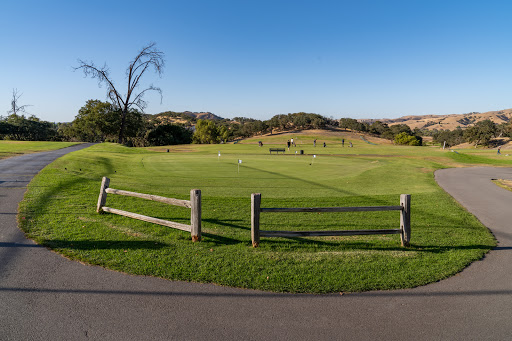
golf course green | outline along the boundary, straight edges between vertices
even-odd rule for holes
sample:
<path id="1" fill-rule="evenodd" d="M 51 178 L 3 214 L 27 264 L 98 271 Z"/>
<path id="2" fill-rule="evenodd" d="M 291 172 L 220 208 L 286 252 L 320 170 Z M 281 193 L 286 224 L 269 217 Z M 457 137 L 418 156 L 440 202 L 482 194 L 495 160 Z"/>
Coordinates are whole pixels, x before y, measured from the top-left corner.
<path id="1" fill-rule="evenodd" d="M 74 260 L 133 274 L 279 292 L 312 293 L 346 292 L 408 288 L 426 284 L 452 276 L 474 261 L 482 258 L 496 243 L 489 231 L 436 184 L 433 174 L 436 169 L 476 164 L 512 165 L 512 156 L 497 157 L 493 150 L 443 150 L 438 147 L 417 147 L 395 146 L 380 140 L 366 141 L 351 133 L 318 131 L 258 137 L 228 144 L 212 145 L 187 145 L 146 148 L 129 148 L 115 144 L 103 143 L 66 155 L 45 168 L 31 183 L 19 210 L 19 223 L 29 238 Z M 250 193 L 262 193 L 262 207 L 398 206 L 400 194 L 411 194 L 411 246 L 401 248 L 399 235 L 293 238 L 262 238 L 258 249 L 251 246 Z M 111 188 L 188 200 L 190 189 L 202 190 L 202 241 L 192 243 L 190 233 L 111 214 L 98 214 L 95 209 L 103 176 L 109 177 Z M 400 228 L 399 212 L 313 213 L 261 213 L 262 230 L 320 230 L 389 229 Z M 190 209 L 129 197 L 109 195 L 106 206 L 185 224 L 190 224 Z M 286 148 L 286 141 L 293 137 L 297 145 L 283 154 L 269 154 L 269 148 Z"/>

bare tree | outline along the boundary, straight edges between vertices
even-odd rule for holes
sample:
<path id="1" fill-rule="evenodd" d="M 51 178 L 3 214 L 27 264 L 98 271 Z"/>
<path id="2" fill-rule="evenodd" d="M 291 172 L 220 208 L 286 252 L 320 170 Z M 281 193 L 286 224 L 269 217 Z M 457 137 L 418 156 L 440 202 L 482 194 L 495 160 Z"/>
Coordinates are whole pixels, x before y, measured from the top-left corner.
<path id="1" fill-rule="evenodd" d="M 25 110 L 26 106 L 27 107 L 32 105 L 19 105 L 19 99 L 22 95 L 23 94 L 18 94 L 18 90 L 17 89 L 13 89 L 13 94 L 11 102 L 11 108 L 12 109 L 7 112 L 10 116 L 10 114 L 18 115 L 18 113 L 27 113 Z"/>
<path id="2" fill-rule="evenodd" d="M 152 85 L 141 91 L 137 91 L 141 77 L 147 70 L 153 68 L 156 73 L 161 76 L 163 72 L 164 62 L 164 53 L 155 48 L 156 43 L 150 43 L 140 51 L 133 61 L 129 65 L 126 71 L 127 85 L 127 92 L 123 94 L 118 91 L 109 75 L 109 69 L 106 64 L 100 68 L 96 66 L 93 62 L 88 63 L 78 59 L 79 65 L 74 70 L 82 69 L 86 77 L 90 76 L 98 79 L 98 86 L 105 82 L 108 92 L 108 96 L 115 108 L 119 110 L 121 117 L 118 142 L 123 144 L 124 140 L 124 135 L 126 128 L 126 117 L 130 109 L 134 106 L 138 108 L 143 112 L 147 106 L 147 102 L 143 100 L 144 94 L 148 91 L 157 91 L 162 99 L 162 93 L 161 89 Z"/>

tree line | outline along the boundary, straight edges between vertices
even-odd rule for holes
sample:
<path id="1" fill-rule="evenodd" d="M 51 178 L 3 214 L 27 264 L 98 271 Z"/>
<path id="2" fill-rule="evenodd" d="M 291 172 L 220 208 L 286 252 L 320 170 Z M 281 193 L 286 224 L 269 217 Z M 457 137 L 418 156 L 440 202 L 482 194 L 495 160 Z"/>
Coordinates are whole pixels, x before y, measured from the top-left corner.
<path id="1" fill-rule="evenodd" d="M 370 124 L 366 122 L 361 122 L 352 118 L 341 118 L 339 122 L 339 128 L 348 129 L 359 132 L 372 134 L 372 135 L 394 141 L 395 144 L 404 145 L 421 146 L 423 141 L 421 131 L 417 130 L 418 129 L 412 130 L 407 124 L 398 124 L 390 126 L 383 122 L 377 120 Z"/>
<path id="2" fill-rule="evenodd" d="M 81 108 L 71 123 L 53 123 L 42 121 L 33 115 L 27 118 L 23 115 L 12 114 L 5 118 L 0 117 L 0 138 L 15 140 L 42 140 L 96 142 L 119 142 L 119 127 L 124 123 L 123 134 L 123 144 L 136 147 L 196 143 L 204 143 L 209 144 L 227 142 L 262 134 L 273 133 L 291 130 L 320 129 L 337 126 L 339 121 L 316 114 L 300 112 L 283 115 L 276 115 L 268 120 L 260 120 L 243 117 L 236 117 L 232 119 L 203 120 L 181 113 L 167 112 L 156 115 L 147 115 L 134 108 L 128 109 L 125 115 L 121 115 L 119 107 L 111 103 L 91 99 Z M 179 119 L 183 123 L 168 123 L 161 117 L 169 117 L 175 120 Z"/>
<path id="3" fill-rule="evenodd" d="M 488 119 L 476 122 L 473 126 L 463 129 L 459 127 L 453 130 L 424 130 L 423 133 L 426 136 L 431 136 L 434 142 L 441 144 L 445 144 L 448 147 L 450 147 L 464 143 L 468 143 L 472 144 L 476 147 L 479 146 L 492 147 L 502 143 L 496 139 L 503 138 L 512 138 L 512 122 L 497 124 Z"/>
<path id="4" fill-rule="evenodd" d="M 62 141 L 58 133 L 58 124 L 40 120 L 40 119 L 33 115 L 28 116 L 15 114 L 14 113 L 4 117 L 0 117 L 0 139 L 5 139 L 21 141 Z"/>
<path id="5" fill-rule="evenodd" d="M 497 124 L 489 120 L 481 121 L 466 129 L 442 130 L 412 129 L 404 124 L 388 125 L 380 121 L 369 123 L 350 118 L 334 119 L 315 114 L 301 112 L 284 115 L 276 115 L 267 121 L 243 117 L 236 117 L 232 119 L 202 120 L 182 113 L 168 112 L 156 115 L 146 115 L 133 108 L 128 110 L 124 118 L 123 144 L 138 147 L 196 143 L 207 144 L 221 143 L 263 134 L 271 134 L 293 130 L 322 129 L 337 127 L 353 131 L 364 133 L 391 140 L 396 144 L 417 146 L 422 144 L 422 136 L 431 136 L 434 142 L 451 147 L 465 142 L 483 146 L 492 146 L 496 144 L 496 138 L 503 137 L 512 138 L 512 123 Z M 0 139 L 27 141 L 69 141 L 92 142 L 119 142 L 119 128 L 122 123 L 123 117 L 115 105 L 97 100 L 88 100 L 71 123 L 54 123 L 41 120 L 33 115 L 23 115 L 18 111 L 0 119 Z M 162 122 L 162 115 L 181 120 L 182 124 Z"/>

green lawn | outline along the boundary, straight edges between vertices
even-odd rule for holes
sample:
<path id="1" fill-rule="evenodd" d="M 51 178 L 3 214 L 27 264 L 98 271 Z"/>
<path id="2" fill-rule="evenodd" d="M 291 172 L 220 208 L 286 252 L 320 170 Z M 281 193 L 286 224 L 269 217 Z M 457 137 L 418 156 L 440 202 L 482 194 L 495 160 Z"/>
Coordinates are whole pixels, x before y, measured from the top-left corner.
<path id="1" fill-rule="evenodd" d="M 72 142 L 60 142 L 38 141 L 16 141 L 0 140 L 0 159 L 23 154 L 30 153 L 46 151 L 59 149 L 64 148 L 76 144 Z"/>
<path id="2" fill-rule="evenodd" d="M 285 155 L 269 155 L 268 147 L 282 147 L 289 135 L 250 139 L 237 144 L 176 146 L 142 149 L 132 149 L 113 144 L 101 144 L 64 156 L 44 169 L 32 182 L 20 207 L 19 222 L 29 237 L 73 259 L 129 273 L 155 276 L 175 280 L 216 283 L 222 285 L 282 292 L 326 293 L 414 287 L 449 277 L 481 257 L 496 244 L 489 231 L 437 186 L 433 176 L 433 170 L 468 162 L 457 158 L 464 155 L 429 147 L 400 147 L 389 145 L 372 145 L 348 135 L 355 148 L 341 147 L 343 135 L 333 136 L 317 136 L 317 148 L 311 143 L 315 137 L 298 135 L 299 145 Z M 250 194 L 262 192 L 262 207 L 300 207 L 398 205 L 400 193 L 412 194 L 412 235 L 410 248 L 401 248 L 399 235 L 303 238 L 261 238 L 260 248 L 251 248 L 250 225 Z M 190 189 L 201 188 L 203 200 L 203 241 L 191 243 L 189 233 L 110 214 L 98 215 L 95 211 L 102 175 L 112 179 L 109 187 L 188 200 Z M 366 212 L 362 213 L 261 213 L 261 228 L 265 230 L 305 230 L 399 228 L 399 212 Z M 191 210 L 133 198 L 108 195 L 107 206 L 188 224 Z M 471 156 L 490 163 L 510 163 L 507 158 L 496 159 L 492 151 Z M 321 147 L 321 138 L 328 140 L 326 148 Z M 305 155 L 295 155 L 294 150 L 304 150 Z M 264 147 L 258 147 L 257 140 L 264 140 Z"/>

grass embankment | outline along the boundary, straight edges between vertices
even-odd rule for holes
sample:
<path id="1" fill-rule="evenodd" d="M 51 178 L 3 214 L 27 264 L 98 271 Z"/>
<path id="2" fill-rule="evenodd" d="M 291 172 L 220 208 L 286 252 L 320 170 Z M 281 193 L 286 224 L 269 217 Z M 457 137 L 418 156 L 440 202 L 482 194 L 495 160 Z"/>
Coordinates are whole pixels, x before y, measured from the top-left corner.
<path id="1" fill-rule="evenodd" d="M 193 145 L 146 149 L 131 149 L 112 144 L 101 144 L 64 156 L 43 170 L 33 181 L 20 208 L 20 225 L 31 238 L 73 259 L 129 273 L 162 277 L 168 279 L 215 283 L 230 286 L 274 291 L 319 293 L 404 288 L 417 286 L 449 277 L 481 257 L 495 245 L 495 240 L 488 230 L 436 185 L 433 170 L 456 163 L 450 152 L 429 148 L 371 145 L 348 134 L 355 148 L 341 147 L 341 136 L 298 135 L 298 147 L 285 155 L 268 155 L 268 147 L 281 147 L 289 136 L 258 138 L 229 145 Z M 401 193 L 412 194 L 412 238 L 410 248 L 401 248 L 399 235 L 308 238 L 262 238 L 260 248 L 252 249 L 250 235 L 250 195 L 255 192 L 262 193 L 262 207 L 293 207 L 397 205 Z M 201 189 L 203 198 L 203 241 L 191 243 L 189 233 L 110 214 L 96 215 L 95 210 L 102 175 L 112 178 L 109 187 L 184 199 L 188 199 L 191 188 Z M 399 228 L 399 212 L 366 212 L 362 213 L 326 213 L 322 214 L 262 213 L 261 228 L 265 230 L 302 230 Z M 108 195 L 107 206 L 188 224 L 190 210 L 128 197 Z M 264 140 L 264 148 L 257 147 L 257 140 Z M 321 147 L 322 139 L 328 139 L 326 148 Z M 302 149 L 307 155 L 291 154 Z M 312 147 L 313 138 L 317 138 L 317 148 Z M 238 159 L 242 162 L 238 174 Z M 161 152 L 170 147 L 171 153 Z"/>
<path id="2" fill-rule="evenodd" d="M 66 142 L 34 141 L 14 141 L 0 140 L 0 159 L 30 153 L 46 151 L 54 150 L 63 148 L 71 146 L 77 144 L 72 142 Z"/>

